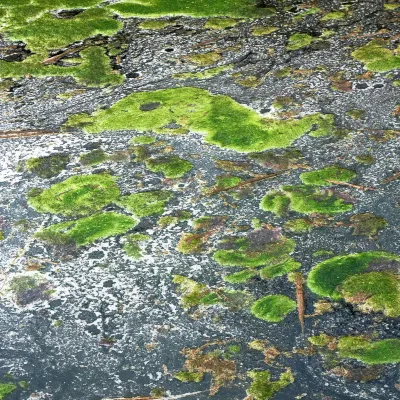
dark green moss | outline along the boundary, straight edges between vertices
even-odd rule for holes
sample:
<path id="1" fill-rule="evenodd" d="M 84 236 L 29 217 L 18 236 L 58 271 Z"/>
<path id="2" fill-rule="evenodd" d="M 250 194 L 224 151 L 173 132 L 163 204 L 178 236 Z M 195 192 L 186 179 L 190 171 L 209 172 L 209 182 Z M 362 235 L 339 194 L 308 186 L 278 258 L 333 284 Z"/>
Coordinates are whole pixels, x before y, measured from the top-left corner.
<path id="1" fill-rule="evenodd" d="M 262 319 L 269 322 L 279 322 L 283 320 L 286 316 L 288 314 L 296 309 L 296 302 L 286 296 L 282 295 L 268 295 L 258 300 L 252 305 L 251 310 L 252 314 L 258 318 Z"/>
<path id="2" fill-rule="evenodd" d="M 400 257 L 390 253 L 379 251 L 368 251 L 370 252 L 357 253 L 334 257 L 324 261 L 314 266 L 308 275 L 307 284 L 311 291 L 321 296 L 326 296 L 335 299 L 340 299 L 342 296 L 340 289 L 341 285 L 350 277 L 366 270 L 372 262 L 385 261 L 389 261 L 394 260 L 399 261 Z"/>
<path id="3" fill-rule="evenodd" d="M 33 158 L 26 160 L 25 165 L 26 170 L 33 173 L 41 178 L 47 179 L 58 175 L 61 171 L 65 169 L 70 160 L 70 156 L 65 154 L 56 154 L 48 156 L 37 158 Z"/>
<path id="4" fill-rule="evenodd" d="M 95 175 L 79 175 L 71 177 L 62 182 L 56 184 L 47 189 L 40 191 L 28 192 L 28 202 L 36 211 L 73 216 L 88 215 L 101 209 L 105 206 L 111 203 L 119 197 L 120 193 L 119 189 L 115 182 L 116 179 L 108 175 L 93 174 Z"/>
<path id="5" fill-rule="evenodd" d="M 255 26 L 252 30 L 252 34 L 255 36 L 261 36 L 268 35 L 278 30 L 280 28 L 273 26 Z"/>
<path id="6" fill-rule="evenodd" d="M 358 162 L 362 164 L 371 165 L 375 163 L 376 161 L 375 157 L 369 154 L 359 154 L 354 157 L 354 159 Z"/>
<path id="7" fill-rule="evenodd" d="M 145 161 L 147 169 L 153 172 L 160 172 L 167 178 L 178 178 L 182 177 L 193 168 L 193 165 L 188 161 L 180 158 L 176 156 L 166 156 L 153 159 L 148 159 Z"/>
<path id="8" fill-rule="evenodd" d="M 346 17 L 346 13 L 343 11 L 337 10 L 339 11 L 333 11 L 326 14 L 321 19 L 321 21 L 326 21 L 343 19 Z"/>
<path id="9" fill-rule="evenodd" d="M 140 218 L 153 215 L 158 215 L 163 213 L 165 209 L 166 203 L 170 200 L 172 196 L 172 192 L 158 190 L 160 191 L 152 191 L 137 193 L 120 197 L 115 203 L 129 212 Z"/>
<path id="10" fill-rule="evenodd" d="M 313 228 L 313 224 L 311 220 L 303 218 L 297 218 L 299 219 L 295 219 L 287 221 L 284 225 L 284 229 L 290 232 L 297 233 L 303 233 L 310 232 Z"/>
<path id="11" fill-rule="evenodd" d="M 191 216 L 192 215 L 190 211 L 183 210 L 179 210 L 174 212 L 170 215 L 160 217 L 158 221 L 158 225 L 162 228 L 169 226 L 178 224 L 180 222 L 189 220 Z"/>
<path id="12" fill-rule="evenodd" d="M 355 109 L 353 109 L 346 112 L 346 115 L 350 116 L 352 119 L 359 120 L 364 118 L 365 116 L 365 110 Z"/>
<path id="13" fill-rule="evenodd" d="M 244 270 L 231 274 L 224 276 L 224 280 L 227 282 L 232 283 L 243 283 L 251 279 L 259 274 L 257 270 L 251 269 L 244 269 Z"/>
<path id="14" fill-rule="evenodd" d="M 322 169 L 314 171 L 302 173 L 300 176 L 301 181 L 306 185 L 323 186 L 331 186 L 335 183 L 328 182 L 331 180 L 334 181 L 347 182 L 354 178 L 357 175 L 354 171 L 336 166 L 329 166 Z"/>
<path id="15" fill-rule="evenodd" d="M 248 372 L 248 376 L 252 379 L 252 382 L 247 390 L 247 394 L 254 400 L 266 400 L 270 399 L 278 392 L 290 384 L 294 382 L 294 376 L 289 369 L 281 374 L 279 380 L 275 381 L 271 381 L 271 377 L 269 371 L 252 371 Z"/>
<path id="16" fill-rule="evenodd" d="M 328 335 L 324 333 L 321 334 L 317 336 L 312 336 L 307 338 L 309 342 L 316 346 L 321 347 L 327 346 L 335 340 L 333 337 Z"/>
<path id="17" fill-rule="evenodd" d="M 99 164 L 103 162 L 107 159 L 107 156 L 105 152 L 101 149 L 96 149 L 89 152 L 90 153 L 81 154 L 79 158 L 81 164 L 86 165 L 92 165 Z"/>
<path id="18" fill-rule="evenodd" d="M 387 227 L 388 223 L 384 218 L 375 215 L 371 213 L 364 213 L 360 214 L 353 215 L 350 219 L 353 227 L 353 235 L 372 237 L 377 235 L 379 231 Z"/>
<path id="19" fill-rule="evenodd" d="M 104 238 L 122 234 L 137 225 L 139 221 L 131 217 L 113 212 L 104 212 L 76 220 L 59 223 L 46 228 L 35 234 L 38 239 L 54 244 L 72 241 L 78 246 L 83 246 Z"/>
<path id="20" fill-rule="evenodd" d="M 14 276 L 9 283 L 8 290 L 12 292 L 14 298 L 16 303 L 22 306 L 25 306 L 36 301 L 41 300 L 48 300 L 51 294 L 49 290 L 50 288 L 49 283 L 42 274 L 36 273 L 35 274 Z"/>

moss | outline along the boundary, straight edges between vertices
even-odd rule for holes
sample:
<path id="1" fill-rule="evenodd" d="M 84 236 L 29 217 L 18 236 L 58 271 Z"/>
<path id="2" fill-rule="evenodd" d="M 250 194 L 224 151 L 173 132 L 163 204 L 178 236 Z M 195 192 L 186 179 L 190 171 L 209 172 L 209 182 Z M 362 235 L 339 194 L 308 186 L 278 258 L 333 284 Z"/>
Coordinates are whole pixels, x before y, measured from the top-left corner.
<path id="1" fill-rule="evenodd" d="M 186 221 L 191 217 L 191 212 L 189 211 L 184 210 L 180 210 L 172 213 L 171 215 L 165 216 L 160 217 L 158 221 L 158 225 L 163 228 L 164 227 L 171 225 L 175 225 L 179 223 L 179 222 Z"/>
<path id="2" fill-rule="evenodd" d="M 49 156 L 36 158 L 31 158 L 25 161 L 25 169 L 33 173 L 41 178 L 49 179 L 50 178 L 58 175 L 61 171 L 65 169 L 70 160 L 70 156 L 65 154 L 57 154 Z"/>
<path id="3" fill-rule="evenodd" d="M 140 242 L 146 241 L 150 239 L 150 236 L 149 236 L 145 234 L 130 234 L 132 235 L 128 235 L 124 238 L 128 241 L 124 244 L 123 249 L 128 256 L 134 259 L 140 259 L 142 256 L 142 251 L 141 246 L 137 243 Z"/>
<path id="4" fill-rule="evenodd" d="M 296 302 L 286 296 L 282 295 L 268 295 L 258 300 L 252 305 L 251 310 L 252 314 L 256 317 L 264 320 L 270 322 L 279 322 L 283 320 L 286 316 L 288 314 L 296 309 Z"/>
<path id="5" fill-rule="evenodd" d="M 185 80 L 188 79 L 207 79 L 215 76 L 225 71 L 231 70 L 233 68 L 233 64 L 227 64 L 229 65 L 218 66 L 220 67 L 209 68 L 203 71 L 197 72 L 176 73 L 172 76 L 176 79 L 181 79 Z"/>
<path id="6" fill-rule="evenodd" d="M 103 162 L 107 159 L 107 156 L 105 152 L 101 149 L 96 149 L 87 153 L 81 154 L 79 158 L 79 161 L 84 165 L 94 165 L 99 164 Z"/>
<path id="7" fill-rule="evenodd" d="M 139 28 L 141 29 L 154 30 L 159 30 L 165 28 L 165 27 L 173 25 L 174 23 L 168 20 L 145 20 L 139 24 Z"/>
<path id="8" fill-rule="evenodd" d="M 348 169 L 343 168 L 336 166 L 329 166 L 322 169 L 314 171 L 302 173 L 300 176 L 301 182 L 307 185 L 322 186 L 330 186 L 334 184 L 328 181 L 330 180 L 344 182 L 348 182 L 356 176 L 355 172 Z"/>
<path id="9" fill-rule="evenodd" d="M 147 159 L 145 162 L 146 168 L 153 172 L 160 172 L 167 178 L 178 178 L 182 177 L 193 168 L 193 165 L 188 161 L 180 158 L 176 156 L 166 156 L 153 159 Z"/>
<path id="10" fill-rule="evenodd" d="M 294 102 L 294 98 L 289 96 L 277 96 L 272 104 L 275 109 L 282 109 L 288 106 Z"/>
<path id="11" fill-rule="evenodd" d="M 36 273 L 35 274 L 14 276 L 11 280 L 9 284 L 8 289 L 12 293 L 16 303 L 22 306 L 25 306 L 39 300 L 48 300 L 51 294 L 49 291 L 50 286 L 48 281 L 44 277 L 42 274 Z"/>
<path id="12" fill-rule="evenodd" d="M 312 256 L 315 257 L 326 257 L 334 255 L 334 252 L 331 250 L 327 250 L 321 249 L 323 250 L 318 250 L 314 252 L 313 252 Z"/>
<path id="13" fill-rule="evenodd" d="M 297 21 L 302 19 L 306 16 L 310 15 L 314 15 L 321 11 L 321 9 L 317 7 L 312 7 L 304 10 L 302 10 L 301 14 L 297 15 L 294 18 L 293 16 L 293 20 Z"/>
<path id="14" fill-rule="evenodd" d="M 400 339 L 387 339 L 376 341 L 371 341 L 362 336 L 346 336 L 338 339 L 338 345 L 339 355 L 344 358 L 351 358 L 356 359 L 366 364 L 371 364 L 369 365 L 377 364 L 396 363 L 400 362 Z"/>
<path id="15" fill-rule="evenodd" d="M 340 288 L 340 292 L 345 300 L 350 303 L 359 304 L 361 309 L 366 312 L 382 312 L 387 316 L 392 317 L 396 317 L 400 316 L 400 277 L 388 272 L 369 272 L 352 276 L 344 281 Z"/>
<path id="16" fill-rule="evenodd" d="M 344 19 L 346 17 L 346 13 L 343 11 L 334 11 L 326 14 L 321 19 L 321 21 L 325 21 L 336 20 Z"/>
<path id="17" fill-rule="evenodd" d="M 304 214 L 311 214 L 316 213 L 328 215 L 342 213 L 352 209 L 352 205 L 347 203 L 330 192 L 325 192 L 321 190 L 306 186 L 283 186 L 281 191 L 271 191 L 263 198 L 260 204 L 260 208 L 265 211 L 269 211 L 281 216 L 286 214 L 289 210 Z"/>
<path id="18" fill-rule="evenodd" d="M 290 254 L 294 251 L 295 243 L 293 240 L 282 237 L 278 239 L 271 238 L 266 230 L 261 229 L 253 231 L 252 238 L 240 237 L 230 237 L 227 242 L 221 241 L 220 246 L 227 244 L 228 249 L 217 250 L 212 257 L 220 264 L 226 266 L 254 267 L 266 265 L 273 265 L 281 263 L 287 260 Z"/>
<path id="19" fill-rule="evenodd" d="M 166 204 L 172 198 L 172 193 L 168 191 L 163 191 L 152 191 L 137 193 L 125 196 L 121 196 L 115 203 L 129 212 L 140 218 L 153 215 L 158 215 L 163 213 L 165 209 Z"/>
<path id="20" fill-rule="evenodd" d="M 234 27 L 239 21 L 235 19 L 229 18 L 211 18 L 206 21 L 204 28 L 209 29 L 221 30 L 224 29 Z"/>
<path id="21" fill-rule="evenodd" d="M 289 37 L 288 42 L 286 46 L 286 49 L 290 51 L 297 50 L 310 45 L 314 39 L 312 36 L 306 33 L 295 33 Z"/>
<path id="22" fill-rule="evenodd" d="M 194 382 L 198 383 L 202 381 L 204 376 L 204 373 L 195 372 L 181 371 L 174 375 L 174 378 L 186 383 L 189 382 Z"/>
<path id="23" fill-rule="evenodd" d="M 179 243 L 178 241 L 177 249 L 180 253 L 185 254 L 191 254 L 200 253 L 204 251 L 204 247 L 206 240 L 203 234 L 193 233 L 184 233 L 181 237 Z"/>
<path id="24" fill-rule="evenodd" d="M 289 369 L 281 374 L 279 380 L 275 381 L 271 381 L 270 371 L 252 371 L 248 372 L 248 376 L 252 379 L 252 382 L 247 390 L 247 394 L 254 400 L 266 400 L 270 399 L 278 392 L 290 384 L 294 382 L 294 376 Z"/>
<path id="25" fill-rule="evenodd" d="M 251 0 L 242 1 L 232 0 L 205 0 L 201 2 L 194 0 L 185 0 L 177 2 L 168 0 L 151 0 L 144 3 L 127 0 L 112 4 L 108 7 L 114 10 L 119 14 L 126 17 L 144 17 L 155 18 L 163 16 L 181 16 L 206 17 L 254 17 L 252 18 L 275 15 L 276 10 L 271 7 L 262 8 L 256 7 L 256 3 Z"/>
<path id="26" fill-rule="evenodd" d="M 400 4 L 396 3 L 387 3 L 383 5 L 386 10 L 397 10 L 395 9 L 400 8 Z"/>
<path id="27" fill-rule="evenodd" d="M 273 75 L 277 78 L 283 78 L 289 76 L 291 73 L 291 69 L 290 67 L 287 67 L 283 68 L 273 72 Z"/>
<path id="28" fill-rule="evenodd" d="M 353 157 L 358 162 L 362 164 L 369 165 L 373 165 L 376 161 L 375 157 L 370 154 L 360 154 Z"/>
<path id="29" fill-rule="evenodd" d="M 292 259 L 290 259 L 280 264 L 269 266 L 263 267 L 260 271 L 260 277 L 263 279 L 272 279 L 276 277 L 288 274 L 290 272 L 298 270 L 301 266 L 301 263 L 297 262 Z"/>
<path id="30" fill-rule="evenodd" d="M 28 203 L 36 210 L 40 212 L 45 212 L 70 216 L 74 216 L 87 215 L 98 211 L 118 198 L 120 193 L 119 189 L 115 182 L 115 178 L 108 175 L 103 175 L 97 174 L 95 175 L 80 175 L 71 177 L 42 191 L 32 191 L 28 193 Z"/>
<path id="31" fill-rule="evenodd" d="M 333 123 L 333 116 L 318 114 L 309 115 L 299 119 L 280 120 L 274 119 L 264 119 L 254 111 L 237 103 L 228 96 L 211 94 L 206 90 L 189 87 L 166 89 L 149 92 L 141 92 L 133 93 L 113 105 L 110 109 L 97 111 L 89 117 L 85 114 L 79 114 L 70 118 L 65 127 L 77 126 L 82 127 L 86 132 L 95 133 L 110 130 L 150 130 L 156 133 L 173 134 L 191 132 L 206 133 L 205 141 L 221 147 L 243 152 L 261 151 L 272 148 L 289 147 L 296 139 L 309 132 L 320 135 L 332 133 Z M 159 107 L 147 111 L 141 110 L 141 106 L 150 103 L 160 103 Z"/>
<path id="32" fill-rule="evenodd" d="M 151 136 L 146 136 L 142 135 L 144 136 L 137 136 L 131 139 L 129 143 L 134 145 L 139 144 L 143 145 L 147 144 L 151 144 L 155 142 L 157 140 L 153 137 Z"/>
<path id="33" fill-rule="evenodd" d="M 137 225 L 139 221 L 131 217 L 113 212 L 103 212 L 87 217 L 81 218 L 77 220 L 64 222 L 52 225 L 36 233 L 34 237 L 52 244 L 57 244 L 68 241 L 72 241 L 78 246 L 83 246 L 104 238 L 122 234 Z"/>
<path id="34" fill-rule="evenodd" d="M 278 153 L 275 151 L 271 151 L 260 153 L 252 153 L 248 156 L 253 160 L 256 161 L 259 165 L 265 168 L 269 168 L 275 171 L 281 171 L 289 169 L 294 169 L 298 168 L 303 165 L 304 167 L 304 156 L 299 150 L 290 148 L 288 149 L 283 149 Z"/>
<path id="35" fill-rule="evenodd" d="M 349 219 L 352 224 L 353 228 L 353 235 L 362 236 L 372 237 L 377 235 L 379 231 L 387 227 L 388 223 L 384 218 L 375 215 L 371 213 L 363 213 L 354 215 Z"/>
<path id="36" fill-rule="evenodd" d="M 390 253 L 379 251 L 368 251 L 370 252 L 355 253 L 342 256 L 337 256 L 324 261 L 314 266 L 308 275 L 307 284 L 311 291 L 321 296 L 330 297 L 334 299 L 340 299 L 342 296 L 339 287 L 350 277 L 366 270 L 372 262 L 400 260 L 400 257 Z"/>
<path id="37" fill-rule="evenodd" d="M 228 346 L 228 352 L 234 354 L 240 353 L 241 349 L 241 346 L 239 345 L 232 345 Z"/>
<path id="38" fill-rule="evenodd" d="M 396 50 L 392 50 L 387 48 L 388 42 L 384 40 L 380 39 L 374 39 L 365 45 L 357 49 L 350 54 L 357 60 L 364 63 L 366 68 L 369 70 L 379 72 L 384 72 L 400 68 L 400 56 L 396 54 Z"/>
<path id="39" fill-rule="evenodd" d="M 347 115 L 351 117 L 352 119 L 359 120 L 364 118 L 366 113 L 365 110 L 357 109 L 352 109 L 348 111 L 347 110 L 346 115 Z"/>
<path id="40" fill-rule="evenodd" d="M 248 269 L 244 269 L 244 270 L 231 274 L 224 276 L 224 281 L 231 283 L 243 283 L 249 280 L 258 275 L 258 271 L 256 270 Z"/>
<path id="41" fill-rule="evenodd" d="M 241 177 L 224 175 L 225 176 L 217 176 L 216 179 L 216 185 L 214 185 L 218 188 L 223 188 L 225 189 L 234 187 L 238 185 L 242 181 Z"/>
<path id="42" fill-rule="evenodd" d="M 259 36 L 268 35 L 278 30 L 279 29 L 278 27 L 270 26 L 255 26 L 252 30 L 252 34 L 255 36 Z"/>
<path id="43" fill-rule="evenodd" d="M 5 238 L 6 237 L 3 231 L 0 231 L 0 241 L 3 241 Z"/>
<path id="44" fill-rule="evenodd" d="M 316 346 L 321 347 L 327 346 L 334 340 L 336 340 L 333 337 L 328 335 L 324 333 L 321 334 L 317 336 L 312 336 L 307 338 L 309 342 Z"/>
<path id="45" fill-rule="evenodd" d="M 7 396 L 13 392 L 17 389 L 17 386 L 15 384 L 11 383 L 0 383 L 0 400 L 5 400 Z"/>
<path id="46" fill-rule="evenodd" d="M 303 233 L 310 232 L 313 228 L 313 224 L 311 220 L 306 219 L 302 218 L 297 218 L 299 219 L 288 220 L 290 221 L 285 222 L 284 227 L 285 230 L 295 233 Z"/>
<path id="47" fill-rule="evenodd" d="M 201 66 L 207 66 L 215 63 L 222 59 L 222 57 L 219 53 L 215 51 L 211 51 L 211 52 L 189 55 L 188 58 L 191 62 Z"/>

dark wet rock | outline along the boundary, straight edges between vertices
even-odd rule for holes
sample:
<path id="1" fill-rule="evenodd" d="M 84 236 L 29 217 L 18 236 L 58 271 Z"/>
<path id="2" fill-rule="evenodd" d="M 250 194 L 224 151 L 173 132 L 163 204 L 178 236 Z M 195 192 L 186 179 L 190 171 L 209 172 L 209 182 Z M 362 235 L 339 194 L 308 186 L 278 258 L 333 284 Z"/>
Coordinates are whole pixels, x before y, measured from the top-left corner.
<path id="1" fill-rule="evenodd" d="M 154 102 L 152 103 L 148 103 L 140 105 L 140 110 L 143 111 L 151 111 L 156 109 L 162 104 L 158 102 Z"/>

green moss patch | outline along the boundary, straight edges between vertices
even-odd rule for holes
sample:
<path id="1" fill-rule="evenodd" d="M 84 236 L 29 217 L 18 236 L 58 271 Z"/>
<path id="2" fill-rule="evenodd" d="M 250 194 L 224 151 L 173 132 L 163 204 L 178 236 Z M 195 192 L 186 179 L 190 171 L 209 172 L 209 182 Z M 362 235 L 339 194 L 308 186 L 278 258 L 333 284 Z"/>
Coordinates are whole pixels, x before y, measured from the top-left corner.
<path id="1" fill-rule="evenodd" d="M 220 67 L 209 68 L 203 71 L 195 72 L 187 72 L 174 74 L 173 77 L 176 79 L 186 80 L 187 79 L 206 79 L 211 78 L 225 71 L 231 70 L 233 68 L 233 64 L 227 64 L 229 65 L 218 66 Z"/>
<path id="2" fill-rule="evenodd" d="M 301 181 L 306 185 L 323 186 L 330 186 L 334 184 L 334 183 L 328 181 L 334 181 L 347 182 L 354 178 L 357 175 L 354 171 L 336 166 L 329 166 L 322 169 L 314 171 L 302 173 L 300 176 Z"/>
<path id="3" fill-rule="evenodd" d="M 247 394 L 249 395 L 251 399 L 258 400 L 267 400 L 273 398 L 273 396 L 287 386 L 294 382 L 294 377 L 290 370 L 288 370 L 280 375 L 279 380 L 271 381 L 271 376 L 269 371 L 252 371 L 248 372 L 248 376 L 252 379 L 252 382 L 247 390 Z"/>
<path id="4" fill-rule="evenodd" d="M 289 259 L 284 262 L 279 264 L 263 267 L 260 271 L 260 277 L 263 279 L 272 279 L 279 276 L 285 275 L 289 273 L 297 270 L 301 267 L 301 263 L 297 262 L 292 259 Z"/>
<path id="5" fill-rule="evenodd" d="M 65 154 L 55 154 L 53 155 L 36 158 L 31 158 L 25 161 L 23 168 L 28 171 L 33 173 L 41 178 L 48 179 L 58 175 L 61 171 L 65 169 L 70 160 L 70 156 Z"/>
<path id="6" fill-rule="evenodd" d="M 387 227 L 388 223 L 384 218 L 377 216 L 372 213 L 363 213 L 354 215 L 349 219 L 353 227 L 353 231 L 352 234 L 358 236 L 362 236 L 373 237 L 377 235 L 379 231 Z"/>
<path id="7" fill-rule="evenodd" d="M 136 234 L 127 235 L 125 238 L 126 239 L 126 243 L 124 244 L 123 249 L 128 256 L 134 259 L 140 259 L 142 256 L 142 249 L 140 245 L 141 242 L 149 241 L 150 237 L 149 235 L 143 234 L 136 233 Z"/>
<path id="8" fill-rule="evenodd" d="M 333 120 L 331 115 L 314 114 L 306 116 L 300 119 L 280 120 L 274 119 L 264 119 L 256 112 L 239 104 L 229 97 L 222 95 L 213 95 L 206 90 L 189 87 L 159 90 L 151 92 L 140 92 L 134 93 L 117 102 L 110 109 L 97 111 L 90 116 L 86 114 L 79 114 L 71 117 L 65 126 L 81 126 L 86 132 L 95 133 L 110 130 L 150 130 L 156 133 L 173 134 L 180 134 L 192 131 L 206 134 L 205 138 L 206 142 L 238 151 L 245 152 L 260 151 L 271 148 L 287 147 L 293 143 L 296 139 L 309 132 L 314 136 L 326 135 L 332 132 Z M 141 106 L 151 103 L 159 103 L 158 107 L 147 110 Z"/>
<path id="9" fill-rule="evenodd" d="M 145 160 L 146 168 L 153 172 L 159 172 L 163 174 L 167 178 L 173 179 L 182 177 L 193 168 L 193 165 L 188 161 L 180 158 L 176 156 L 165 156 L 163 157 L 153 158 Z"/>
<path id="10" fill-rule="evenodd" d="M 284 223 L 284 229 L 290 232 L 297 233 L 303 233 L 310 232 L 313 228 L 313 223 L 311 220 L 303 218 L 300 218 L 296 219 L 290 220 Z"/>
<path id="11" fill-rule="evenodd" d="M 23 275 L 14 276 L 11 280 L 8 286 L 8 290 L 12 293 L 15 302 L 21 306 L 25 306 L 39 300 L 49 300 L 51 293 L 51 288 L 49 283 L 42 274 L 36 273 L 35 274 Z"/>
<path id="12" fill-rule="evenodd" d="M 310 35 L 306 33 L 295 33 L 289 37 L 288 42 L 286 46 L 286 49 L 290 51 L 297 50 L 308 46 L 313 42 L 314 38 Z"/>
<path id="13" fill-rule="evenodd" d="M 361 273 L 367 269 L 373 262 L 388 261 L 399 261 L 400 257 L 390 253 L 379 251 L 368 251 L 370 252 L 357 253 L 334 257 L 324 261 L 314 266 L 308 275 L 307 284 L 310 290 L 319 295 L 338 299 L 343 298 L 340 289 L 341 285 L 350 277 Z"/>
<path id="14" fill-rule="evenodd" d="M 321 19 L 321 21 L 327 21 L 344 19 L 346 17 L 346 13 L 343 11 L 335 11 L 325 14 Z"/>
<path id="15" fill-rule="evenodd" d="M 400 276 L 387 272 L 370 272 L 352 276 L 344 281 L 340 288 L 341 293 L 346 302 L 359 305 L 361 310 L 365 312 L 382 312 L 387 316 L 392 317 L 396 317 L 400 316 Z"/>
<path id="16" fill-rule="evenodd" d="M 81 218 L 77 220 L 64 222 L 52 225 L 36 233 L 35 237 L 43 241 L 56 245 L 65 243 L 66 244 L 73 242 L 76 246 L 83 246 L 104 238 L 122 234 L 137 225 L 139 221 L 129 216 L 112 212 L 103 212 L 87 217 Z"/>
<path id="17" fill-rule="evenodd" d="M 369 70 L 379 72 L 383 72 L 393 70 L 400 68 L 400 55 L 397 55 L 398 49 L 392 49 L 388 48 L 389 42 L 382 39 L 374 39 L 365 45 L 355 50 L 351 54 L 355 59 L 365 64 L 365 67 Z"/>
<path id="18" fill-rule="evenodd" d="M 185 383 L 190 382 L 194 382 L 198 383 L 202 381 L 204 376 L 204 373 L 196 372 L 180 371 L 174 375 L 174 378 L 179 380 L 180 381 Z"/>
<path id="19" fill-rule="evenodd" d="M 283 320 L 286 316 L 288 314 L 296 309 L 296 302 L 286 296 L 282 295 L 268 295 L 258 300 L 252 305 L 251 310 L 252 314 L 256 317 L 264 320 L 270 322 L 279 322 Z"/>
<path id="20" fill-rule="evenodd" d="M 140 218 L 153 215 L 158 215 L 163 213 L 166 205 L 172 196 L 172 193 L 168 191 L 158 191 L 152 191 L 137 193 L 125 196 L 121 196 L 115 203 L 120 206 L 129 212 Z"/>
<path id="21" fill-rule="evenodd" d="M 280 28 L 273 26 L 255 26 L 252 30 L 252 34 L 255 36 L 259 36 L 268 35 L 278 30 Z"/>
<path id="22" fill-rule="evenodd" d="M 315 213 L 331 215 L 345 212 L 352 209 L 352 205 L 337 197 L 332 193 L 323 191 L 319 189 L 315 189 L 309 186 L 283 186 L 281 190 L 269 192 L 266 196 L 264 196 L 260 204 L 260 208 L 265 211 L 269 211 L 279 216 L 283 216 L 289 211 L 294 211 L 303 214 L 311 214 Z"/>
<path id="23" fill-rule="evenodd" d="M 222 59 L 222 57 L 219 52 L 213 51 L 205 53 L 193 54 L 188 56 L 189 61 L 195 64 L 202 66 L 207 66 L 215 63 Z"/>
<path id="24" fill-rule="evenodd" d="M 81 154 L 79 158 L 79 161 L 84 165 L 94 165 L 99 164 L 103 162 L 108 158 L 105 152 L 101 149 L 96 149 L 87 153 Z"/>
<path id="25" fill-rule="evenodd" d="M 120 192 L 114 178 L 108 175 L 80 175 L 71 177 L 44 190 L 31 190 L 28 194 L 28 202 L 36 211 L 72 216 L 88 215 L 101 209 L 105 206 L 111 203 L 119 197 Z"/>
<path id="26" fill-rule="evenodd" d="M 11 383 L 0 383 L 0 400 L 5 400 L 7 396 L 13 392 L 17 389 L 17 386 L 15 384 Z"/>
<path id="27" fill-rule="evenodd" d="M 356 359 L 366 364 L 377 364 L 396 363 L 400 362 L 400 339 L 388 339 L 376 341 L 372 341 L 362 336 L 346 336 L 338 339 L 338 347 L 339 355 L 344 358 L 351 358 Z"/>
<path id="28" fill-rule="evenodd" d="M 211 18 L 206 21 L 204 28 L 211 29 L 220 30 L 233 27 L 238 24 L 239 21 L 235 19 L 231 18 Z"/>

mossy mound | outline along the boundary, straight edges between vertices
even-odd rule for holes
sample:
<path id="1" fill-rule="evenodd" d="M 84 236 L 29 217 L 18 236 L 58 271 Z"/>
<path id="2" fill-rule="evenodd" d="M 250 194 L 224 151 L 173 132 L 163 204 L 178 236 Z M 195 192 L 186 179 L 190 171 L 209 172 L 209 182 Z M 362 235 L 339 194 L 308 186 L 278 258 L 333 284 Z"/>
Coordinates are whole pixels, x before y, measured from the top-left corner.
<path id="1" fill-rule="evenodd" d="M 357 253 L 334 257 L 324 261 L 314 266 L 308 275 L 307 284 L 311 291 L 321 296 L 330 297 L 334 299 L 338 299 L 342 298 L 341 287 L 348 278 L 359 274 L 367 270 L 370 265 L 377 262 L 394 261 L 400 261 L 400 257 L 390 253 L 381 251 L 368 251 L 370 252 Z M 347 290 L 351 289 L 347 285 Z"/>
<path id="2" fill-rule="evenodd" d="M 247 394 L 249 395 L 251 399 L 258 400 L 267 400 L 272 398 L 278 392 L 290 384 L 294 382 L 294 377 L 290 370 L 288 370 L 280 374 L 279 380 L 271 381 L 271 375 L 269 371 L 252 371 L 248 372 L 248 376 L 252 379 L 252 382 L 247 390 Z"/>
<path id="3" fill-rule="evenodd" d="M 92 175 L 80 175 L 71 177 L 44 190 L 31 190 L 28 194 L 28 203 L 37 211 L 64 215 L 65 216 L 76 216 L 87 215 L 96 212 L 117 199 L 120 195 L 120 191 L 116 183 L 114 177 L 107 175 L 94 174 Z"/>
<path id="4" fill-rule="evenodd" d="M 335 166 L 330 166 L 319 170 L 309 172 L 305 172 L 300 175 L 300 178 L 303 184 L 309 185 L 320 186 L 330 186 L 334 184 L 330 181 L 344 182 L 348 182 L 356 176 L 355 172 L 348 169 Z"/>
<path id="5" fill-rule="evenodd" d="M 127 242 L 124 244 L 123 249 L 129 258 L 138 259 L 142 258 L 142 249 L 140 243 L 143 242 L 148 241 L 151 237 L 145 234 L 140 234 L 139 233 L 135 234 L 127 235 L 125 238 Z"/>
<path id="6" fill-rule="evenodd" d="M 289 146 L 302 135 L 309 133 L 314 136 L 326 135 L 332 132 L 333 120 L 331 115 L 315 114 L 298 119 L 280 120 L 263 118 L 256 112 L 239 104 L 230 97 L 222 95 L 213 95 L 207 90 L 190 87 L 167 89 L 148 92 L 140 92 L 134 93 L 117 102 L 109 109 L 96 111 L 90 116 L 86 114 L 78 114 L 71 117 L 66 124 L 67 127 L 75 126 L 82 127 L 87 133 L 97 133 L 109 130 L 125 130 L 134 129 L 166 134 L 183 134 L 192 131 L 206 134 L 205 141 L 222 147 L 242 152 L 260 151 L 271 148 L 280 148 Z"/>
<path id="7" fill-rule="evenodd" d="M 279 322 L 283 320 L 286 316 L 288 314 L 296 309 L 296 302 L 286 296 L 282 295 L 268 295 L 258 300 L 252 305 L 251 310 L 252 314 L 258 318 L 270 322 Z"/>
<path id="8" fill-rule="evenodd" d="M 303 214 L 311 214 L 316 213 L 329 215 L 341 213 L 352 210 L 352 205 L 339 198 L 332 193 L 313 188 L 305 185 L 303 186 L 284 186 L 278 191 L 275 190 L 270 192 L 265 196 L 263 198 L 260 204 L 260 208 L 265 211 L 269 211 L 279 216 L 283 216 L 289 211 L 294 211 Z"/>
<path id="9" fill-rule="evenodd" d="M 180 158 L 176 156 L 165 156 L 163 157 L 153 158 L 145 160 L 146 168 L 153 172 L 160 172 L 167 178 L 173 179 L 182 177 L 193 168 L 193 165 L 188 161 Z"/>
<path id="10" fill-rule="evenodd" d="M 103 212 L 87 217 L 81 218 L 77 220 L 64 222 L 52 225 L 36 233 L 35 238 L 54 245 L 66 245 L 73 243 L 77 246 L 83 246 L 104 238 L 122 234 L 137 225 L 139 221 L 129 216 L 112 212 Z"/>

